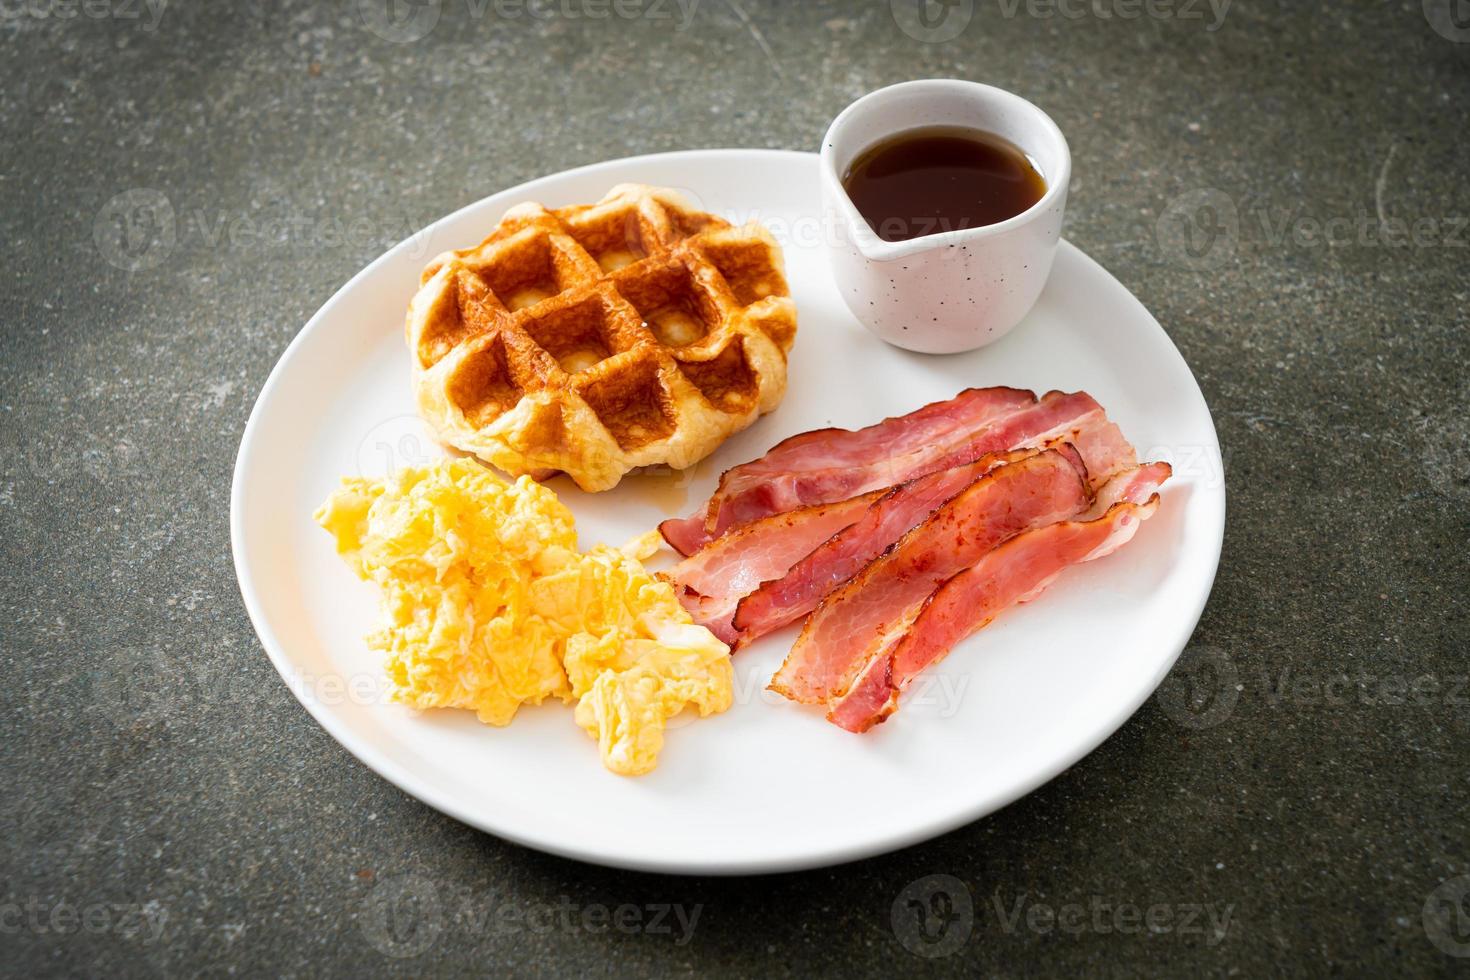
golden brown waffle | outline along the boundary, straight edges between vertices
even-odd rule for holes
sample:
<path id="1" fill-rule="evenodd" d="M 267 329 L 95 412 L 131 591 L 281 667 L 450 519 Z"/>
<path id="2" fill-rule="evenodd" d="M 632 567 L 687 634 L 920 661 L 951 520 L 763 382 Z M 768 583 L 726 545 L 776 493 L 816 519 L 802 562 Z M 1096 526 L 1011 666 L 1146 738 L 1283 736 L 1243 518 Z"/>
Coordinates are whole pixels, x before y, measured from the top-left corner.
<path id="1" fill-rule="evenodd" d="M 741 228 L 693 208 L 674 191 L 626 183 L 614 188 L 597 204 L 549 210 L 535 203 L 513 207 L 480 247 L 443 254 L 428 265 L 408 313 L 407 332 L 419 410 L 444 442 L 516 475 L 543 477 L 562 470 L 588 492 L 612 488 L 630 468 L 659 464 L 685 469 L 781 401 L 786 384 L 786 355 L 795 339 L 796 319 L 779 248 L 767 230 L 753 223 Z"/>

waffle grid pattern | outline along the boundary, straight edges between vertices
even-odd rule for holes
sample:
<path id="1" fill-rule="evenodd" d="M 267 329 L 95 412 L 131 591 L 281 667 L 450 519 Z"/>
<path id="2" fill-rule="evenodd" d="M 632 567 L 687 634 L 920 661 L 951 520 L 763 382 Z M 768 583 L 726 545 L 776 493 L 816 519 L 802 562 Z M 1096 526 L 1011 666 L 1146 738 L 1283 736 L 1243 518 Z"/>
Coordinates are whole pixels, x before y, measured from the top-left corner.
<path id="1" fill-rule="evenodd" d="M 586 491 L 607 490 L 632 468 L 662 464 L 685 469 L 780 402 L 786 382 L 786 356 L 795 338 L 796 320 L 778 247 L 767 231 L 754 223 L 740 228 L 693 208 L 673 191 L 622 184 L 596 204 L 549 210 L 535 203 L 514 207 L 480 246 L 439 256 L 428 265 L 409 311 L 407 330 L 419 410 L 446 444 L 486 460 L 513 475 L 567 473 Z"/>

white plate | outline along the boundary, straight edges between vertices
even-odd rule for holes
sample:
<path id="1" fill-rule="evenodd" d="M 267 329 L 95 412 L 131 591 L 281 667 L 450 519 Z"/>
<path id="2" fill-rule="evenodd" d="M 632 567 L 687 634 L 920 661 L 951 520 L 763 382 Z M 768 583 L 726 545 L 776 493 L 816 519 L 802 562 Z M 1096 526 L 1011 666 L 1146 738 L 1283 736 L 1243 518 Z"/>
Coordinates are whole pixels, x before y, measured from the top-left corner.
<path id="1" fill-rule="evenodd" d="M 232 542 L 245 605 L 274 665 L 319 723 L 360 760 L 415 797 L 458 819 L 521 844 L 589 861 L 638 869 L 694 873 L 743 873 L 802 868 L 860 858 L 930 838 L 1008 804 L 1076 762 L 1115 730 L 1153 691 L 1189 639 L 1211 588 L 1223 539 L 1224 489 L 1214 425 L 1195 379 L 1161 327 L 1126 289 L 1077 249 L 1064 242 L 1045 293 L 1025 323 L 1002 341 L 974 353 L 936 358 L 885 346 L 852 321 L 830 281 L 823 252 L 816 155 L 756 150 L 710 150 L 646 156 L 580 168 L 496 194 L 442 220 L 380 258 L 334 295 L 289 345 L 260 394 L 241 443 L 232 493 Z M 553 485 L 577 517 L 582 544 L 622 542 L 707 497 L 721 469 L 756 456 L 783 437 L 819 426 L 861 426 L 981 384 L 1089 391 L 1145 455 L 1177 464 L 1159 512 L 1119 554 L 1069 571 L 1041 599 L 1012 611 L 956 649 L 885 726 L 858 737 L 762 690 L 793 639 L 794 628 L 767 638 L 736 657 L 737 703 L 722 716 L 675 722 L 656 772 L 637 779 L 606 773 L 590 740 L 560 703 L 524 710 L 507 729 L 481 726 L 468 711 L 414 712 L 384 699 L 378 662 L 361 639 L 375 619 L 376 589 L 353 578 L 310 515 L 344 474 L 380 475 L 387 467 L 438 454 L 413 414 L 402 318 L 423 264 L 441 250 L 478 243 L 508 206 L 530 199 L 554 206 L 591 201 L 625 180 L 678 187 L 718 214 L 762 220 L 781 238 L 800 319 L 785 402 L 684 477 L 629 478 L 613 492 L 587 496 L 561 477 Z"/>

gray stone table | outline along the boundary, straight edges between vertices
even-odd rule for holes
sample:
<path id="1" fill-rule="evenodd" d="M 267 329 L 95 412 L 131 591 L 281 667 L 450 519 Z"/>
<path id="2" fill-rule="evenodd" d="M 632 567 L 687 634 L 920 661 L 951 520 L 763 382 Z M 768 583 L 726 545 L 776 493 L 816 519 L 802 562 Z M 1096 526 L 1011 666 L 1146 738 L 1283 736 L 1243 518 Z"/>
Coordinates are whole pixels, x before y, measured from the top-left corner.
<path id="1" fill-rule="evenodd" d="M 312 3 L 0 0 L 0 681 L 0 972 L 17 975 L 580 973 L 876 974 L 920 968 L 955 974 L 1446 974 L 1470 968 L 1470 711 L 1467 540 L 1470 535 L 1470 162 L 1470 9 L 1463 0 L 1289 3 L 1284 0 L 966 0 L 918 14 L 908 2 L 783 4 L 767 0 L 534 0 L 424 0 Z M 407 232 L 493 191 L 569 165 L 699 145 L 813 148 L 826 122 L 851 99 L 886 83 L 927 75 L 983 79 L 1035 99 L 1069 134 L 1076 162 L 1067 232 L 1155 311 L 1200 379 L 1223 442 L 1231 507 L 1219 579 L 1190 648 L 1163 689 L 1094 754 L 1014 806 L 932 842 L 846 867 L 746 880 L 661 877 L 606 870 L 526 851 L 444 818 L 359 765 L 306 715 L 270 667 L 242 608 L 228 551 L 228 480 L 248 410 L 275 360 L 310 314 L 358 269 Z M 933 874 L 964 883 L 946 928 L 964 941 L 930 946 L 892 912 L 905 889 Z M 682 910 L 690 927 L 597 930 L 622 905 Z"/>

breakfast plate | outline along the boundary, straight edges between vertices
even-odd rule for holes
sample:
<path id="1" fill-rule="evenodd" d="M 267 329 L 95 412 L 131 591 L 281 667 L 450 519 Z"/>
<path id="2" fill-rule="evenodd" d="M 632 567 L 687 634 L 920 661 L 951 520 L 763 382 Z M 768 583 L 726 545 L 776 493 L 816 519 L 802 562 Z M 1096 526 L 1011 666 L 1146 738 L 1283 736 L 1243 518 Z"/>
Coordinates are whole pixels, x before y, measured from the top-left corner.
<path id="1" fill-rule="evenodd" d="M 415 797 L 470 825 L 537 849 L 611 866 L 678 873 L 752 873 L 826 865 L 892 850 L 961 826 L 1022 796 L 1085 756 L 1129 717 L 1163 679 L 1197 624 L 1213 582 L 1222 542 L 1226 492 L 1214 425 L 1198 385 L 1162 327 L 1126 289 L 1078 249 L 1064 242 L 1041 300 L 1018 328 L 983 350 L 944 356 L 919 355 L 887 345 L 853 321 L 827 270 L 831 233 L 821 217 L 818 160 L 812 153 L 708 149 L 605 162 L 532 181 L 464 208 L 396 246 L 341 288 L 293 340 L 268 379 L 246 426 L 234 475 L 231 514 L 234 559 L 246 607 L 270 660 L 316 721 L 361 761 Z M 443 455 L 414 410 L 403 314 L 425 264 L 441 251 L 477 244 L 512 204 L 536 200 L 552 207 L 593 200 L 625 181 L 675 187 L 704 209 L 736 221 L 759 220 L 780 241 L 800 322 L 783 403 L 688 471 L 631 475 L 605 494 L 584 493 L 563 476 L 549 483 L 575 516 L 581 546 L 623 543 L 707 499 L 723 469 L 758 456 L 791 434 L 826 426 L 861 427 L 978 385 L 1090 392 L 1145 457 L 1174 465 L 1158 511 L 1125 550 L 1066 572 L 1040 599 L 1011 610 L 960 645 L 908 691 L 901 714 L 861 736 L 764 690 L 796 634 L 791 626 L 735 654 L 735 703 L 728 712 L 692 722 L 675 717 L 656 771 L 636 778 L 615 776 L 598 764 L 597 747 L 557 703 L 524 708 L 509 727 L 490 728 L 465 711 L 418 712 L 389 701 L 379 658 L 362 639 L 378 619 L 376 589 L 352 577 L 311 515 L 344 475 L 378 476 Z"/>

